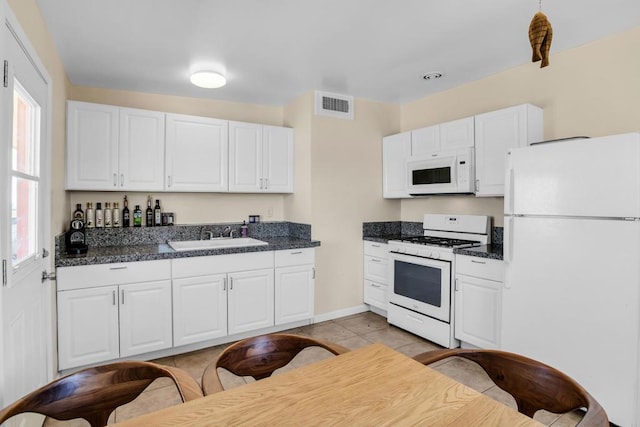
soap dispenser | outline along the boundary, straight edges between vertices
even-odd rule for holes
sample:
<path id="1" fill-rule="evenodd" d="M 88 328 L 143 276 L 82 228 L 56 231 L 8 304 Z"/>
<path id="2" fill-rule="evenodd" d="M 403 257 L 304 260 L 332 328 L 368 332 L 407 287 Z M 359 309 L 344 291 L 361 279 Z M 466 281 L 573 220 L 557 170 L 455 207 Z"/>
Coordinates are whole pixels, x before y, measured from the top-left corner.
<path id="1" fill-rule="evenodd" d="M 243 237 L 247 237 L 248 235 L 248 227 L 245 220 L 244 222 L 243 220 L 243 224 L 241 226 L 241 236 Z"/>

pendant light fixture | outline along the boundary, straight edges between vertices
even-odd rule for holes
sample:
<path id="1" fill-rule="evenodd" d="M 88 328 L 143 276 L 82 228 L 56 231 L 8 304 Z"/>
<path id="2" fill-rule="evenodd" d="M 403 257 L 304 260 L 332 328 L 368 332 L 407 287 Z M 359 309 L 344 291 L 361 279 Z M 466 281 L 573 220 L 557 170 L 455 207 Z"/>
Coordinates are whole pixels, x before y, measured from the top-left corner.
<path id="1" fill-rule="evenodd" d="M 211 71 L 200 71 L 192 74 L 190 78 L 191 83 L 197 86 L 202 88 L 213 89 L 223 87 L 226 83 L 226 78 L 219 73 Z"/>

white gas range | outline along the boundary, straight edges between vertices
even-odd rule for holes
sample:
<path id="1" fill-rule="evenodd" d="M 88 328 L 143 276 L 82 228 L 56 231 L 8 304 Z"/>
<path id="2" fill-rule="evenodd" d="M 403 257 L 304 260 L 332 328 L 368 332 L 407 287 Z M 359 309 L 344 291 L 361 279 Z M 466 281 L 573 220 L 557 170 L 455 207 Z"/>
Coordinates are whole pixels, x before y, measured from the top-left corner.
<path id="1" fill-rule="evenodd" d="M 454 311 L 452 283 L 455 272 L 455 262 L 454 249 L 481 245 L 490 243 L 490 220 L 489 216 L 425 214 L 423 222 L 424 235 L 400 240 L 388 241 L 391 260 L 388 315 L 388 322 L 448 348 L 459 347 L 459 341 L 454 338 Z"/>

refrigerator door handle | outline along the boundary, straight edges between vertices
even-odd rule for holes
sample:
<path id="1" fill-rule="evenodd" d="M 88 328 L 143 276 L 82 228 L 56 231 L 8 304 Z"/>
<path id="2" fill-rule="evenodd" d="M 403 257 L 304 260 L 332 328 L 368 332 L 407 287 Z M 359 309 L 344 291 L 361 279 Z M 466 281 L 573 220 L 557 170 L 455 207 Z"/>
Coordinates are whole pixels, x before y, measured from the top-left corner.
<path id="1" fill-rule="evenodd" d="M 514 185 L 515 179 L 514 170 L 511 166 L 507 170 L 507 174 L 505 183 L 507 187 L 505 193 L 505 205 L 506 213 L 514 214 L 514 205 L 515 207 L 514 198 Z"/>
<path id="2" fill-rule="evenodd" d="M 513 236 L 514 236 L 514 217 L 508 217 L 504 219 L 508 220 L 505 225 L 504 232 L 504 252 L 505 274 L 505 278 L 504 287 L 507 289 L 511 288 L 511 282 L 509 278 L 509 272 L 510 268 L 509 266 L 512 261 Z"/>

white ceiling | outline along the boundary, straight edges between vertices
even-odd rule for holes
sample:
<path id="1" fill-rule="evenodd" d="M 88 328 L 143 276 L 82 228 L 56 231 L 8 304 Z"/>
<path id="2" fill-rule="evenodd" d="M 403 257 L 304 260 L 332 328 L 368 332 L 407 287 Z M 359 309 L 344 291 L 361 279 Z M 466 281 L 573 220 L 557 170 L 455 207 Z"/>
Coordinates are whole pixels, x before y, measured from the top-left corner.
<path id="1" fill-rule="evenodd" d="M 72 84 L 79 85 L 254 103 L 281 105 L 307 91 L 317 89 L 392 103 L 402 103 L 423 97 L 531 61 L 528 26 L 538 7 L 538 0 L 227 0 L 37 0 Z M 640 25 L 640 0 L 544 0 L 541 6 L 554 28 L 550 67 L 554 67 L 553 54 Z M 220 89 L 199 89 L 189 83 L 190 72 L 202 68 L 220 70 L 228 77 L 228 85 Z M 435 81 L 424 81 L 421 76 L 430 71 L 442 71 L 446 77 Z"/>

